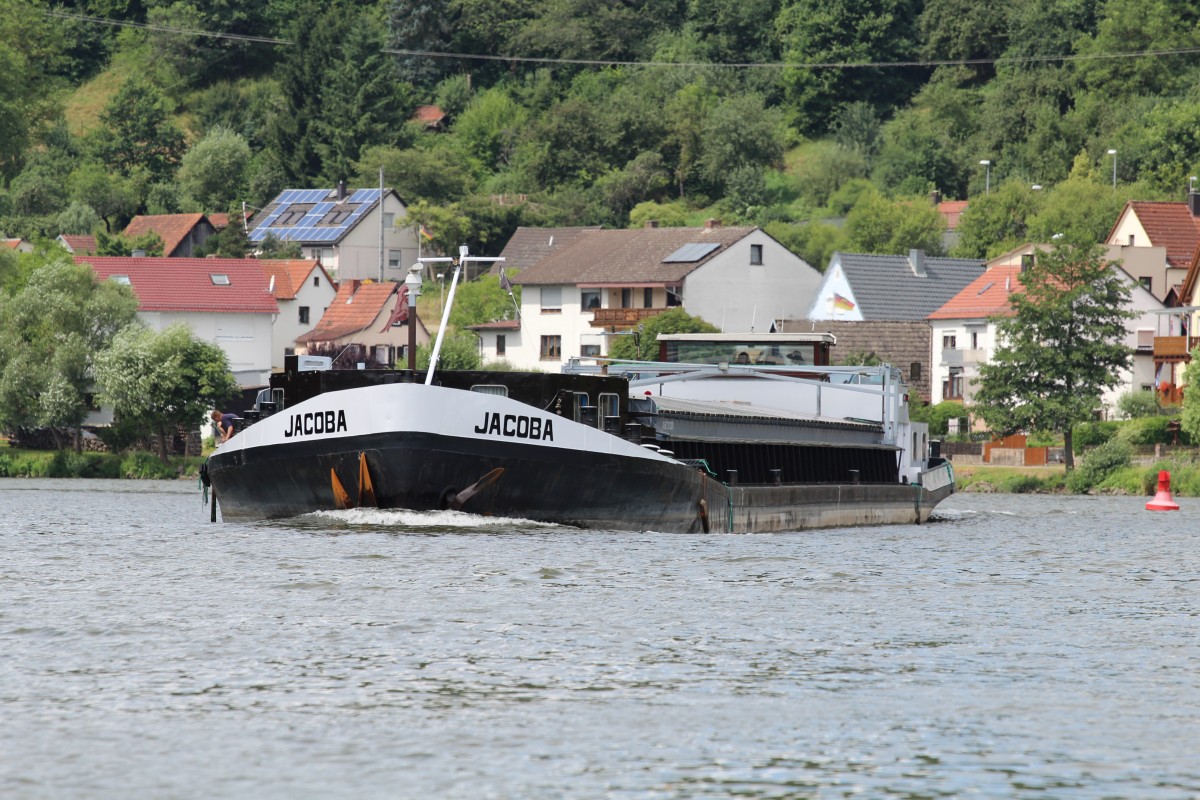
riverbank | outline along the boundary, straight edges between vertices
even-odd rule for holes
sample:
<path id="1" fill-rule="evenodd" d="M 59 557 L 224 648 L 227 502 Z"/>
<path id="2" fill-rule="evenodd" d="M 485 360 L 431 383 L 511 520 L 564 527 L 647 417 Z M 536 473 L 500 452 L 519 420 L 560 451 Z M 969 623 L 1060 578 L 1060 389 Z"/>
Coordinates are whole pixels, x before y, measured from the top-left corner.
<path id="1" fill-rule="evenodd" d="M 1063 465 L 1027 467 L 979 465 L 955 466 L 956 487 L 959 492 L 1064 494 L 1077 493 L 1151 496 L 1155 494 L 1159 472 L 1163 470 L 1170 472 L 1172 492 L 1177 496 L 1192 497 L 1200 496 L 1200 466 L 1164 459 L 1145 466 L 1130 466 L 1117 469 L 1094 486 L 1075 492 L 1068 489 L 1067 474 Z"/>
<path id="2" fill-rule="evenodd" d="M 30 450 L 3 446 L 0 450 L 0 477 L 37 478 L 169 479 L 198 478 L 200 466 L 205 457 L 170 457 L 165 465 L 156 454 L 147 452 L 113 453 Z"/>

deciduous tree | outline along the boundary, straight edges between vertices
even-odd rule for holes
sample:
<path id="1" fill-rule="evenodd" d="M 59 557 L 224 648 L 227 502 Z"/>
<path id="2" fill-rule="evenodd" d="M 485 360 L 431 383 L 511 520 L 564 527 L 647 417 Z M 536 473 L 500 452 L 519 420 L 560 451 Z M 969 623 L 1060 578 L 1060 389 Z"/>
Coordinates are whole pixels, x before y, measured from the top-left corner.
<path id="1" fill-rule="evenodd" d="M 1052 248 L 1038 253 L 1034 265 L 1020 276 L 1025 289 L 1010 296 L 1013 315 L 999 322 L 998 345 L 993 361 L 981 366 L 979 386 L 974 399 L 975 407 L 994 433 L 1005 436 L 1019 431 L 1049 431 L 1063 434 L 1067 469 L 1073 469 L 1072 427 L 1092 417 L 1103 391 L 1118 385 L 1122 371 L 1128 369 L 1133 354 L 1124 343 L 1130 288 L 1097 245 L 1063 239 Z"/>

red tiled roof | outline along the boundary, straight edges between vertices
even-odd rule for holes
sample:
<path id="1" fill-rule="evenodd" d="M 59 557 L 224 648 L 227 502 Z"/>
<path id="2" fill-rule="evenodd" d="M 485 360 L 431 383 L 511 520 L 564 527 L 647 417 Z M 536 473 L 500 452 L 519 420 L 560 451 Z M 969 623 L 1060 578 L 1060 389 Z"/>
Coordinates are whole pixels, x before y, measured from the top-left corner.
<path id="1" fill-rule="evenodd" d="M 1193 217 L 1186 202 L 1165 202 L 1129 201 L 1106 240 L 1113 244 L 1123 244 L 1110 241 L 1114 231 L 1126 214 L 1131 212 L 1135 214 L 1150 240 L 1150 246 L 1166 247 L 1168 264 L 1173 268 L 1188 269 L 1200 243 L 1200 218 Z"/>
<path id="2" fill-rule="evenodd" d="M 274 277 L 274 296 L 279 300 L 294 300 L 298 291 L 314 270 L 320 270 L 326 279 L 332 286 L 333 282 L 318 260 L 259 260 L 269 287 Z"/>
<path id="3" fill-rule="evenodd" d="M 388 313 L 393 309 L 388 303 L 401 284 L 393 282 L 364 282 L 357 280 L 341 282 L 334 299 L 312 331 L 298 338 L 296 343 L 308 343 L 334 340 L 368 330 L 386 307 Z"/>
<path id="4" fill-rule="evenodd" d="M 195 214 L 147 215 L 141 215 L 133 218 L 122 234 L 127 237 L 137 237 L 153 232 L 159 236 L 164 242 L 163 256 L 170 256 L 197 225 L 205 218 L 205 214 Z"/>
<path id="5" fill-rule="evenodd" d="M 3 241 L 4 246 L 10 249 L 16 249 L 19 247 L 23 240 L 19 238 L 15 238 L 11 239 L 6 238 Z"/>
<path id="6" fill-rule="evenodd" d="M 992 316 L 1011 316 L 1012 312 L 1009 302 L 1011 294 L 1024 290 L 1020 280 L 1021 266 L 995 266 L 988 269 L 975 279 L 937 310 L 928 315 L 927 319 L 985 319 Z"/>
<path id="7" fill-rule="evenodd" d="M 445 114 L 437 105 L 423 105 L 416 108 L 413 118 L 422 122 L 435 124 L 440 122 L 445 118 Z"/>
<path id="8" fill-rule="evenodd" d="M 277 301 L 267 290 L 267 281 L 260 263 L 252 259 L 75 256 L 76 263 L 88 263 L 101 280 L 125 275 L 139 300 L 139 311 L 203 312 L 222 313 L 278 313 Z M 213 284 L 212 275 L 226 275 L 230 281 L 228 285 Z"/>
<path id="9" fill-rule="evenodd" d="M 95 252 L 96 248 L 96 240 L 94 236 L 88 235 L 62 234 L 59 238 L 63 241 L 74 255 L 89 255 Z"/>
<path id="10" fill-rule="evenodd" d="M 938 203 L 937 210 L 943 217 L 947 224 L 947 229 L 952 231 L 956 229 L 961 215 L 967 209 L 968 201 L 943 201 Z"/>

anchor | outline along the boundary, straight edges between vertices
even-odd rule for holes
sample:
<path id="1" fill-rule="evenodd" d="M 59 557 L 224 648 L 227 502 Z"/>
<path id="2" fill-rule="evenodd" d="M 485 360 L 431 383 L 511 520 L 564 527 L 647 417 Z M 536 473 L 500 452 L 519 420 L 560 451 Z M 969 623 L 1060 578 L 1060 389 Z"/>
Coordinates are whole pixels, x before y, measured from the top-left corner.
<path id="1" fill-rule="evenodd" d="M 506 470 L 502 467 L 497 467 L 487 473 L 474 484 L 449 498 L 449 507 L 453 510 L 459 511 L 471 498 L 484 489 L 496 483 Z"/>

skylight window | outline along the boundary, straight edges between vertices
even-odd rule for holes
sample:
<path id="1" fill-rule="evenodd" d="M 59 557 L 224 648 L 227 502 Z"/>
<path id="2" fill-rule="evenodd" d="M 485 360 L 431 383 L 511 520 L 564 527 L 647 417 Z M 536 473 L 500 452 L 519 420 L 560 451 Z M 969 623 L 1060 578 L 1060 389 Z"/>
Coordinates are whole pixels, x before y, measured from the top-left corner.
<path id="1" fill-rule="evenodd" d="M 209 274 L 213 285 L 222 286 L 226 286 L 231 285 L 230 277 L 226 274 Z"/>
<path id="2" fill-rule="evenodd" d="M 116 283 L 124 285 L 131 285 L 131 281 L 129 275 L 113 275 L 109 278 Z"/>

